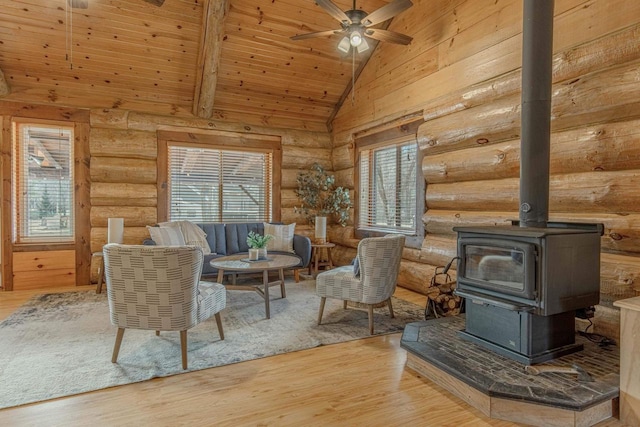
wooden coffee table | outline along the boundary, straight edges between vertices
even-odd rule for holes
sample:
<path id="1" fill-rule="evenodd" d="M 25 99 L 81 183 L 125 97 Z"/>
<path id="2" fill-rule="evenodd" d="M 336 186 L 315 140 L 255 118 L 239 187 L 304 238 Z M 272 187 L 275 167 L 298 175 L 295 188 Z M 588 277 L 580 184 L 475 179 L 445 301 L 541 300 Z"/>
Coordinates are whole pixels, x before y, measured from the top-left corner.
<path id="1" fill-rule="evenodd" d="M 266 318 L 270 319 L 270 311 L 269 288 L 273 286 L 280 286 L 282 298 L 286 298 L 286 293 L 284 281 L 284 269 L 298 265 L 300 261 L 296 256 L 269 254 L 267 260 L 253 261 L 248 261 L 248 254 L 237 254 L 214 259 L 210 261 L 210 265 L 218 270 L 217 282 L 224 284 L 223 279 L 225 273 L 248 273 L 253 272 L 257 273 L 261 272 L 263 277 L 262 283 L 244 285 L 230 284 L 225 284 L 226 288 L 232 290 L 249 290 L 256 291 L 265 301 Z M 275 281 L 269 282 L 269 271 L 278 271 L 279 279 Z"/>

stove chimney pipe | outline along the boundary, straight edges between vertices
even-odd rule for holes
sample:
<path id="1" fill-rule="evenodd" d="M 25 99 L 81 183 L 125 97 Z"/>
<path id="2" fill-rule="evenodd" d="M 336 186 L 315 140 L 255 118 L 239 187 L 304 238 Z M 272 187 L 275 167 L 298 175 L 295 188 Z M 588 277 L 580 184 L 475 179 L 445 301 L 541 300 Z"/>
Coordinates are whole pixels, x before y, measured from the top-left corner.
<path id="1" fill-rule="evenodd" d="M 552 69 L 554 0 L 524 0 L 522 79 L 520 189 L 520 201 L 519 218 L 521 227 L 547 227 L 549 204 L 549 175 Z"/>

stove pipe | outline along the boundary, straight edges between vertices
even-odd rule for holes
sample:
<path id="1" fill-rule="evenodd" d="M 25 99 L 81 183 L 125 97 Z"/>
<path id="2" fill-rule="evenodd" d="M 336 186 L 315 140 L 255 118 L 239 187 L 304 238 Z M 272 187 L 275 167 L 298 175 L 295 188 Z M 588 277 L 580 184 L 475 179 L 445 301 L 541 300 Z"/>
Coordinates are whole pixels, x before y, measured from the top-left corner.
<path id="1" fill-rule="evenodd" d="M 520 189 L 520 199 L 519 218 L 521 227 L 546 227 L 548 219 L 549 203 L 550 122 L 551 114 L 553 27 L 554 0 L 524 0 L 522 79 Z"/>

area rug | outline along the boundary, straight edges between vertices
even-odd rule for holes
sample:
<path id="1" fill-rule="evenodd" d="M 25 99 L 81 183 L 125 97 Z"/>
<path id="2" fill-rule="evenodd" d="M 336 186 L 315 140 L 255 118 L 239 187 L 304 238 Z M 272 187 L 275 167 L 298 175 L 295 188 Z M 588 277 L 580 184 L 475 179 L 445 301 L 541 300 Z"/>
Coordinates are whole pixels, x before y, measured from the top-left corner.
<path id="1" fill-rule="evenodd" d="M 117 328 L 110 324 L 106 293 L 72 292 L 36 296 L 0 324 L 0 408 L 4 408 L 187 372 L 181 369 L 179 332 L 163 332 L 158 338 L 153 331 L 129 330 L 125 332 L 117 364 L 110 362 Z M 278 287 L 271 290 L 271 319 L 265 319 L 264 300 L 255 292 L 227 291 L 227 308 L 222 312 L 225 340 L 220 340 L 214 318 L 188 330 L 188 355 L 189 371 L 198 370 L 336 343 L 368 337 L 368 316 L 366 310 L 350 308 L 344 311 L 341 301 L 327 299 L 322 325 L 317 325 L 319 299 L 315 294 L 315 281 L 309 280 L 299 283 L 287 282 L 287 298 L 281 299 Z M 393 298 L 395 318 L 391 320 L 386 307 L 375 310 L 375 335 L 402 331 L 406 324 L 422 319 L 423 307 Z"/>

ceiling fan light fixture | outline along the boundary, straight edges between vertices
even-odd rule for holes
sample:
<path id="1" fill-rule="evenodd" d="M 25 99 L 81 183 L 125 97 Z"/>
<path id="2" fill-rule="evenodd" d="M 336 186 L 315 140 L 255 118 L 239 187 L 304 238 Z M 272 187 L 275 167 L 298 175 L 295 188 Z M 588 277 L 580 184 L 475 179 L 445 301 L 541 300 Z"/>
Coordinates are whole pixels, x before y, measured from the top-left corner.
<path id="1" fill-rule="evenodd" d="M 363 37 L 361 33 L 357 30 L 353 30 L 355 31 L 352 31 L 349 37 L 350 37 L 350 42 L 351 46 L 357 47 L 360 46 L 363 41 Z"/>
<path id="2" fill-rule="evenodd" d="M 362 53 L 368 50 L 369 50 L 369 45 L 364 37 L 363 37 L 361 41 L 361 44 L 357 46 L 357 49 L 358 53 Z"/>
<path id="3" fill-rule="evenodd" d="M 345 54 L 349 52 L 351 45 L 349 36 L 346 36 L 342 38 L 337 47 L 339 51 Z"/>

